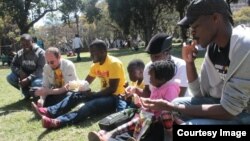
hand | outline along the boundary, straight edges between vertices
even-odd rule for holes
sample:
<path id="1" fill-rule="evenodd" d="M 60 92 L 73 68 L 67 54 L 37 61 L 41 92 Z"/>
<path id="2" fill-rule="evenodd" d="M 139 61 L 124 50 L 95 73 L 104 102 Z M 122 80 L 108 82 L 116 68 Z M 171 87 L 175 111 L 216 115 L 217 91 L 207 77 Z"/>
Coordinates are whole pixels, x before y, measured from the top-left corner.
<path id="1" fill-rule="evenodd" d="M 129 83 L 127 82 L 122 86 L 125 88 L 127 88 L 129 85 Z"/>
<path id="2" fill-rule="evenodd" d="M 69 83 L 66 83 L 64 86 L 64 88 L 67 90 L 65 91 L 69 91 Z"/>
<path id="3" fill-rule="evenodd" d="M 19 82 L 19 84 L 22 88 L 25 87 L 29 86 L 30 82 L 28 78 L 23 78 L 25 79 L 21 79 Z"/>
<path id="4" fill-rule="evenodd" d="M 22 80 L 28 77 L 28 75 L 24 72 L 21 70 L 19 76 L 20 80 Z"/>
<path id="5" fill-rule="evenodd" d="M 131 94 L 136 93 L 136 87 L 132 86 L 128 86 L 125 90 L 126 94 Z"/>
<path id="6" fill-rule="evenodd" d="M 183 43 L 182 52 L 182 58 L 188 63 L 194 62 L 195 58 L 196 59 L 198 51 L 196 47 L 196 42 L 195 40 L 190 44 L 192 45 L 188 45 L 185 43 Z"/>
<path id="7" fill-rule="evenodd" d="M 142 104 L 141 99 L 137 94 L 133 94 L 133 103 L 138 107 L 142 107 Z"/>
<path id="8" fill-rule="evenodd" d="M 38 88 L 35 92 L 35 95 L 38 96 L 46 96 L 48 94 L 49 90 L 49 88 L 48 88 L 40 87 L 42 88 Z"/>
<path id="9" fill-rule="evenodd" d="M 148 109 L 159 111 L 164 110 L 170 111 L 172 110 L 170 106 L 171 104 L 171 103 L 165 100 L 161 99 L 154 100 L 147 98 L 141 98 L 141 100 L 143 107 L 147 108 Z"/>

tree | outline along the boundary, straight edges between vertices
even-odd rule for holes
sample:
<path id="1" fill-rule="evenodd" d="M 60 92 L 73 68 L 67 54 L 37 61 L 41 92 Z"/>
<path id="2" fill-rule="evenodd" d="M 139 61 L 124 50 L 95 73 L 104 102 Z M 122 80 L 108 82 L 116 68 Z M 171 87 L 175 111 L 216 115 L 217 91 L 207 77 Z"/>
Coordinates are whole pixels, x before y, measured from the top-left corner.
<path id="1" fill-rule="evenodd" d="M 142 31 L 144 36 L 143 37 L 146 43 L 147 44 L 151 37 L 154 32 L 156 32 L 160 16 L 163 11 L 171 11 L 173 8 L 172 4 L 173 6 L 174 1 L 170 0 L 118 0 L 107 0 L 107 2 L 109 6 L 109 11 L 111 19 L 113 19 L 120 27 L 126 35 L 130 34 L 130 30 L 133 29 L 138 32 Z"/>
<path id="2" fill-rule="evenodd" d="M 85 11 L 81 11 L 85 13 L 86 13 L 86 17 L 89 23 L 92 23 L 96 20 L 100 20 L 102 16 L 101 17 L 101 12 L 102 12 L 104 11 L 100 11 L 102 10 L 98 7 L 96 5 L 99 0 L 90 0 L 86 3 L 85 4 L 86 8 Z"/>
<path id="3" fill-rule="evenodd" d="M 239 0 L 226 0 L 226 1 L 229 5 L 230 7 L 230 3 L 238 3 Z"/>
<path id="4" fill-rule="evenodd" d="M 73 13 L 73 18 L 75 19 L 77 34 L 79 34 L 79 16 L 80 12 L 84 10 L 84 4 L 82 0 L 61 0 L 62 4 L 59 9 L 60 9 L 60 13 L 61 11 L 63 15 L 62 16 L 62 20 L 69 25 L 70 25 L 71 21 L 71 16 Z"/>
<path id="5" fill-rule="evenodd" d="M 236 25 L 250 23 L 250 7 L 245 7 L 243 8 L 242 8 L 238 11 L 235 12 L 233 16 L 234 21 Z"/>
<path id="6" fill-rule="evenodd" d="M 13 22 L 17 24 L 17 25 L 20 30 L 20 34 L 27 33 L 28 33 L 30 28 L 38 21 L 49 12 L 56 11 L 57 9 L 57 0 L 1 0 L 2 4 L 0 6 L 1 10 L 5 12 L 5 13 L 6 14 L 1 16 L 3 17 L 6 15 L 9 15 L 12 19 Z"/>
<path id="7" fill-rule="evenodd" d="M 10 53 L 10 51 L 15 51 L 19 49 L 19 47 L 16 41 L 19 39 L 19 31 L 17 25 L 13 23 L 10 16 L 6 15 L 4 17 L 0 19 L 0 54 L 1 56 L 3 52 L 5 55 Z"/>
<path id="8" fill-rule="evenodd" d="M 189 4 L 189 0 L 177 0 L 175 6 L 176 4 L 176 11 L 178 11 L 180 20 L 184 18 L 185 14 L 185 10 L 188 4 Z M 188 38 L 186 33 L 187 31 L 187 29 L 183 27 L 181 27 L 181 36 L 184 41 Z"/>

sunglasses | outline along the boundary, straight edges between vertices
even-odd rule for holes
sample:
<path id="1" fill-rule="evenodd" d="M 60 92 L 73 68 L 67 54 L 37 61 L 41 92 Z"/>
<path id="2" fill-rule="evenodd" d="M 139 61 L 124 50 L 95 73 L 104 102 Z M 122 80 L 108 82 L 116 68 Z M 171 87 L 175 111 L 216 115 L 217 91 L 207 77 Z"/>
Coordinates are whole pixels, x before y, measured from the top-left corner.
<path id="1" fill-rule="evenodd" d="M 53 65 L 54 63 L 54 61 L 47 61 L 47 64 L 51 65 L 49 64 Z"/>

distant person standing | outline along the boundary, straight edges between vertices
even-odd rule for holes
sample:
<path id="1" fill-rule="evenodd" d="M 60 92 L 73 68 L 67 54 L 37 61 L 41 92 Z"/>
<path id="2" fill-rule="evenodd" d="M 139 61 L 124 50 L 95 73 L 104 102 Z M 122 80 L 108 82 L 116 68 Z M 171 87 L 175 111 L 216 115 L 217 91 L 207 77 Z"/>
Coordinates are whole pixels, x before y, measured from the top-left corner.
<path id="1" fill-rule="evenodd" d="M 44 44 L 42 39 L 36 39 L 38 38 L 34 36 L 33 39 L 33 43 L 44 50 Z"/>
<path id="2" fill-rule="evenodd" d="M 37 42 L 36 42 L 39 47 L 43 49 L 45 49 L 44 45 L 44 41 L 41 39 L 37 39 Z"/>
<path id="3" fill-rule="evenodd" d="M 81 40 L 78 34 L 75 34 L 75 37 L 72 41 L 72 46 L 74 50 L 75 53 L 77 53 L 77 57 L 76 61 L 80 61 L 81 60 L 80 55 L 81 47 L 82 49 L 83 45 Z"/>

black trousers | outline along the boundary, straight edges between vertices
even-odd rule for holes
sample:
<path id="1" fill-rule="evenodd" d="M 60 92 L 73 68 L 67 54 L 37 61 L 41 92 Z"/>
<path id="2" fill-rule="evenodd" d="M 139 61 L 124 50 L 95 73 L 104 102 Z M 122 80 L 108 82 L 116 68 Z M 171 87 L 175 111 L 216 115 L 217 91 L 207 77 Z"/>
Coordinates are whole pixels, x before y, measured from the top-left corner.
<path id="1" fill-rule="evenodd" d="M 63 94 L 55 95 L 48 95 L 46 98 L 44 102 L 44 106 L 43 104 L 44 107 L 48 107 L 56 104 L 63 100 L 67 95 L 67 93 Z"/>
<path id="2" fill-rule="evenodd" d="M 81 60 L 80 55 L 81 48 L 77 48 L 76 47 L 75 52 L 77 55 L 77 61 L 80 61 Z"/>

